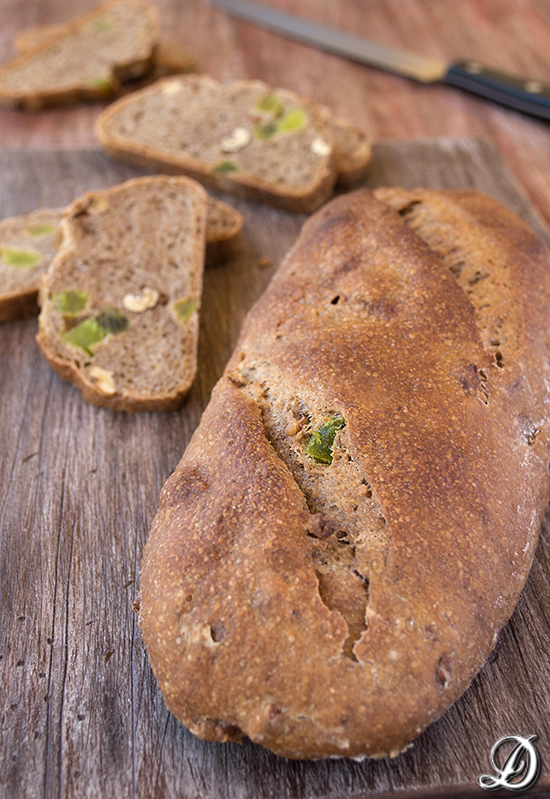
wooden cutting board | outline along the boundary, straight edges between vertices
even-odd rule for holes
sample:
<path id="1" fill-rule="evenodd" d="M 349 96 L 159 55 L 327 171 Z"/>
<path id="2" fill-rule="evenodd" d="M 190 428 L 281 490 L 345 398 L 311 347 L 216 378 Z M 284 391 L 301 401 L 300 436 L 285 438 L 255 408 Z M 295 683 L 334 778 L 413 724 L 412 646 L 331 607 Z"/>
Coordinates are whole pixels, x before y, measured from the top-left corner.
<path id="1" fill-rule="evenodd" d="M 76 389 L 60 380 L 43 361 L 34 340 L 36 319 L 0 325 L 0 796 L 5 797 L 83 797 L 219 799 L 406 797 L 460 797 L 487 796 L 475 783 L 480 774 L 492 772 L 489 757 L 493 744 L 504 734 L 536 735 L 543 768 L 533 795 L 550 787 L 550 533 L 545 522 L 531 575 L 512 620 L 503 631 L 493 655 L 464 696 L 405 753 L 393 760 L 293 762 L 281 759 L 251 743 L 220 745 L 198 741 L 167 713 L 152 674 L 131 606 L 138 587 L 141 554 L 165 479 L 175 467 L 196 425 L 236 340 L 243 316 L 266 286 L 278 262 L 295 239 L 304 219 L 242 201 L 233 202 L 246 218 L 243 250 L 233 262 L 206 271 L 200 339 L 198 376 L 185 407 L 176 413 L 130 415 L 87 406 Z M 464 139 L 377 143 L 367 185 L 427 186 L 434 188 L 475 187 L 494 195 L 546 236 L 543 226 L 493 148 L 483 141 Z M 96 149 L 57 151 L 5 151 L 0 153 L 0 218 L 42 206 L 61 206 L 88 189 L 103 188 L 144 172 L 113 162 Z"/>

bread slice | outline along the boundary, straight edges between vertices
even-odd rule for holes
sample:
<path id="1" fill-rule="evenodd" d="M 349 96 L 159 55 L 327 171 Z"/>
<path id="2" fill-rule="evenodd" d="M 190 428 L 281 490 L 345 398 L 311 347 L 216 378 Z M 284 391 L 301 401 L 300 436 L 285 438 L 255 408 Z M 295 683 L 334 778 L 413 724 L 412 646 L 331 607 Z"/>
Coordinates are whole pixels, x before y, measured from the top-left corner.
<path id="1" fill-rule="evenodd" d="M 206 266 L 223 263 L 230 260 L 236 256 L 242 245 L 241 237 L 244 219 L 241 214 L 228 204 L 212 197 L 208 197 L 207 216 L 205 262 Z"/>
<path id="2" fill-rule="evenodd" d="M 190 72 L 195 68 L 196 61 L 194 56 L 177 42 L 169 40 L 162 40 L 155 49 L 153 61 L 153 68 L 151 76 L 152 80 L 156 80 L 166 76 Z"/>
<path id="3" fill-rule="evenodd" d="M 40 280 L 56 253 L 57 228 L 65 209 L 40 209 L 29 214 L 0 221 L 0 323 L 39 314 L 38 293 Z M 243 216 L 229 205 L 209 196 L 207 207 L 205 266 L 226 262 L 236 256 L 241 246 Z"/>
<path id="4" fill-rule="evenodd" d="M 192 72 L 196 62 L 194 56 L 188 51 L 175 42 L 163 40 L 154 48 L 151 67 L 149 71 L 140 77 L 124 81 L 117 81 L 113 88 L 118 90 L 117 94 L 123 95 L 129 92 L 134 91 L 169 75 Z M 23 30 L 15 38 L 14 43 L 17 50 L 21 53 L 28 53 L 40 48 L 50 39 L 64 32 L 66 25 L 56 24 L 31 27 Z"/>
<path id="5" fill-rule="evenodd" d="M 46 39 L 43 45 L 4 64 L 0 69 L 0 104 L 34 110 L 51 105 L 73 102 L 80 99 L 103 99 L 115 96 L 121 82 L 141 76 L 150 70 L 154 51 L 160 36 L 159 16 L 155 7 L 144 0 L 111 0 L 93 11 L 69 23 L 58 33 Z"/>
<path id="6" fill-rule="evenodd" d="M 358 182 L 364 177 L 372 156 L 372 148 L 371 143 L 364 131 L 350 123 L 344 118 L 337 116 L 326 106 L 320 106 L 328 130 L 333 140 L 337 174 L 337 184 L 343 187 L 350 186 Z"/>
<path id="7" fill-rule="evenodd" d="M 120 82 L 115 86 L 116 97 L 121 97 L 150 85 L 162 78 L 167 76 L 192 72 L 195 66 L 195 57 L 175 43 L 162 41 L 155 49 L 150 70 L 140 77 Z"/>
<path id="8" fill-rule="evenodd" d="M 68 208 L 60 224 L 62 239 L 60 250 L 42 279 L 40 293 L 41 310 L 37 340 L 45 359 L 62 378 L 75 384 L 88 402 L 117 410 L 136 411 L 170 410 L 179 406 L 187 394 L 196 370 L 199 307 L 201 295 L 208 196 L 200 185 L 184 177 L 157 176 L 134 179 L 105 191 L 87 193 Z"/>
<path id="9" fill-rule="evenodd" d="M 34 315 L 38 312 L 37 297 L 38 287 L 41 276 L 47 268 L 56 251 L 56 236 L 57 228 L 63 209 L 39 209 L 29 214 L 0 220 L 0 323 Z"/>
<path id="10" fill-rule="evenodd" d="M 520 219 L 489 197 L 473 191 L 401 191 L 353 192 L 332 201 L 305 223 L 299 240 L 246 320 L 236 348 L 180 464 L 165 485 L 143 558 L 140 621 L 151 664 L 169 709 L 198 736 L 215 741 L 237 740 L 244 735 L 287 758 L 382 757 L 399 753 L 458 698 L 485 661 L 514 608 L 529 571 L 549 496 L 550 408 L 550 252 Z"/>
<path id="11" fill-rule="evenodd" d="M 309 212 L 323 203 L 332 192 L 336 177 L 332 140 L 319 108 L 312 102 L 283 89 L 273 89 L 259 81 L 237 81 L 224 85 L 206 76 L 193 75 L 165 79 L 112 104 L 99 117 L 96 129 L 99 139 L 111 155 L 133 163 L 176 174 L 184 173 L 209 186 L 294 212 Z"/>

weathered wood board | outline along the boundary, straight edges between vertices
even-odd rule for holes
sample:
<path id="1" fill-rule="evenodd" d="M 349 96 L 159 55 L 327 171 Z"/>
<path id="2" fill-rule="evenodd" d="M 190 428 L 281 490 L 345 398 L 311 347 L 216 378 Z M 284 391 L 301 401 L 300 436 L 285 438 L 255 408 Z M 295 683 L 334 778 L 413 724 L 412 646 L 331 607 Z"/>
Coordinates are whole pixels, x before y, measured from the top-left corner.
<path id="1" fill-rule="evenodd" d="M 489 753 L 494 742 L 505 734 L 537 735 L 543 770 L 532 795 L 550 788 L 550 530 L 544 526 L 531 576 L 512 620 L 502 633 L 495 651 L 466 694 L 405 753 L 394 760 L 290 762 L 249 743 L 220 745 L 199 742 L 167 713 L 150 669 L 131 605 L 139 580 L 140 558 L 163 482 L 176 465 L 196 425 L 235 342 L 244 315 L 266 286 L 274 269 L 295 238 L 304 219 L 241 201 L 233 203 L 247 218 L 242 252 L 233 262 L 206 270 L 198 374 L 186 405 L 176 413 L 129 415 L 88 406 L 75 388 L 62 382 L 43 361 L 34 340 L 36 319 L 0 325 L 0 797 L 86 797 L 210 799 L 322 799 L 375 796 L 464 797 L 488 795 L 475 784 L 479 774 L 490 772 Z M 546 235 L 540 223 L 493 148 L 482 141 L 466 139 L 377 143 L 367 185 L 421 185 L 437 188 L 473 186 L 493 195 Z M 34 151 L 0 151 L 0 218 L 43 206 L 60 206 L 87 189 L 105 187 L 140 173 L 94 150 Z M 260 268 L 258 260 L 271 258 L 274 265 Z"/>

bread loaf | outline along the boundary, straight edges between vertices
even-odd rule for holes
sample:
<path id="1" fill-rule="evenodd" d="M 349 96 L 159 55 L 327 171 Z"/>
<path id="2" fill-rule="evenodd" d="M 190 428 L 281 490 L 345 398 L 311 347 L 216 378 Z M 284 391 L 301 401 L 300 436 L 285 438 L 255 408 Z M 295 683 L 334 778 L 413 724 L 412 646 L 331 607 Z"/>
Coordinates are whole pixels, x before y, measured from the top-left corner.
<path id="1" fill-rule="evenodd" d="M 150 71 L 155 47 L 159 43 L 160 32 L 158 12 L 155 7 L 144 0 L 111 0 L 90 13 L 70 22 L 46 38 L 42 45 L 19 56 L 0 67 L 0 104 L 34 110 L 48 106 L 69 103 L 82 99 L 103 99 L 115 96 L 120 90 L 120 83 L 137 78 Z"/>
<path id="2" fill-rule="evenodd" d="M 66 209 L 43 209 L 18 217 L 13 217 L 0 221 L 0 323 L 38 314 L 38 291 L 41 278 L 56 253 L 57 227 Z M 207 207 L 205 265 L 222 263 L 234 257 L 240 249 L 243 219 L 240 213 L 227 204 L 215 198 L 209 197 Z"/>
<path id="3" fill-rule="evenodd" d="M 282 756 L 293 758 L 392 756 L 401 751 L 458 698 L 485 661 L 512 612 L 528 574 L 549 495 L 550 253 L 524 222 L 489 197 L 469 190 L 444 192 L 387 190 L 354 192 L 330 202 L 306 223 L 299 239 L 246 321 L 236 348 L 180 464 L 165 485 L 143 559 L 140 621 L 151 664 L 168 707 L 194 734 L 212 741 L 238 740 L 245 735 Z"/>
<path id="4" fill-rule="evenodd" d="M 77 200 L 69 207 L 60 224 L 62 238 L 59 251 L 41 281 L 38 343 L 46 360 L 58 374 L 78 387 L 87 401 L 117 410 L 169 410 L 179 406 L 187 393 L 196 372 L 198 323 L 204 260 L 207 196 L 203 188 L 189 179 L 161 176 L 136 178 L 102 192 L 90 192 Z"/>
<path id="5" fill-rule="evenodd" d="M 102 112 L 97 121 L 96 132 L 101 142 L 112 156 L 136 164 L 175 174 L 185 174 L 209 186 L 294 212 L 308 212 L 322 204 L 331 195 L 336 178 L 336 169 L 332 140 L 321 111 L 313 102 L 282 89 L 273 89 L 259 81 L 237 81 L 223 85 L 206 76 L 192 75 L 165 79 L 115 102 Z"/>

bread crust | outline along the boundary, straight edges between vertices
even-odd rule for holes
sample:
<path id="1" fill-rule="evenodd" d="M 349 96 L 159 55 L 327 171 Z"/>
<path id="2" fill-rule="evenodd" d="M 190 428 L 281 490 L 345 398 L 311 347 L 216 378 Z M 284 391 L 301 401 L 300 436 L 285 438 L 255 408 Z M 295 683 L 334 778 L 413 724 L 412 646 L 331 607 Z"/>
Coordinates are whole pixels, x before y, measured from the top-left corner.
<path id="1" fill-rule="evenodd" d="M 194 733 L 211 741 L 237 740 L 244 735 L 283 756 L 293 758 L 392 756 L 405 748 L 464 691 L 493 648 L 527 578 L 549 494 L 548 460 L 550 455 L 548 377 L 550 277 L 548 249 L 523 222 L 493 200 L 473 191 L 408 193 L 401 204 L 389 191 L 378 200 L 364 190 L 335 199 L 311 218 L 267 290 L 246 319 L 238 345 L 181 462 L 164 487 L 143 560 L 140 621 L 150 660 L 169 709 Z M 454 228 L 469 260 L 480 253 L 497 264 L 502 281 L 501 312 L 510 322 L 499 360 L 485 336 L 485 319 L 438 253 L 406 221 L 410 205 L 446 222 L 433 228 L 442 236 Z M 332 464 L 319 464 L 303 453 L 311 432 L 335 412 L 346 420 L 334 439 Z"/>
<path id="2" fill-rule="evenodd" d="M 3 295 L 0 299 L 0 323 L 14 321 L 18 319 L 24 319 L 38 315 L 38 308 L 37 299 L 38 289 L 34 290 L 19 291 Z"/>
<path id="3" fill-rule="evenodd" d="M 65 25 L 60 23 L 48 24 L 33 26 L 20 31 L 14 38 L 13 42 L 18 52 L 22 54 L 28 53 L 43 46 L 49 39 L 57 36 L 65 30 Z"/>
<path id="4" fill-rule="evenodd" d="M 346 187 L 351 187 L 364 178 L 372 157 L 372 147 L 365 131 L 351 124 L 344 118 L 336 116 L 327 106 L 319 106 L 334 142 L 337 173 L 337 186 Z"/>
<path id="5" fill-rule="evenodd" d="M 205 266 L 210 266 L 231 260 L 237 255 L 242 246 L 242 232 L 244 221 L 242 215 L 231 206 L 213 197 L 208 197 L 205 258 Z"/>

